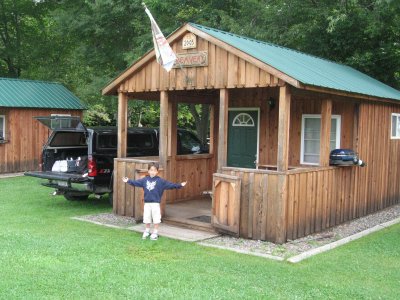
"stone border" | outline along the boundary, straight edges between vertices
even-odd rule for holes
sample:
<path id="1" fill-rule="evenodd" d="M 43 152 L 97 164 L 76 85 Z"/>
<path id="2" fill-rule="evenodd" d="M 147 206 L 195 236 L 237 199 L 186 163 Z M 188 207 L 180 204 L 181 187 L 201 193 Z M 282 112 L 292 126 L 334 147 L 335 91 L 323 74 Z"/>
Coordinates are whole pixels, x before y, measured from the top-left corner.
<path id="1" fill-rule="evenodd" d="M 391 226 L 395 224 L 400 223 L 400 218 L 399 218 L 389 221 L 365 230 L 355 234 L 339 240 L 325 245 L 311 250 L 307 251 L 295 256 L 288 258 L 287 261 L 293 263 L 297 263 L 305 259 L 317 254 L 322 253 L 355 240 L 356 240 L 369 234 L 383 229 Z"/>

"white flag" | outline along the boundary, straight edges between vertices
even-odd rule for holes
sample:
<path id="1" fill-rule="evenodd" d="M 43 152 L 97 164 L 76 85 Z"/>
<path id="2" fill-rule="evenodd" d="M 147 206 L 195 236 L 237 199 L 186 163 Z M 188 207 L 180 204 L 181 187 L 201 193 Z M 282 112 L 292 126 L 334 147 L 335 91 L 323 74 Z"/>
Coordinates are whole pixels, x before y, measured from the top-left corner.
<path id="1" fill-rule="evenodd" d="M 151 22 L 151 26 L 154 46 L 157 62 L 161 64 L 168 73 L 171 70 L 177 57 L 171 48 L 166 39 L 162 33 L 153 17 L 149 10 L 145 6 L 145 11 L 149 17 Z"/>

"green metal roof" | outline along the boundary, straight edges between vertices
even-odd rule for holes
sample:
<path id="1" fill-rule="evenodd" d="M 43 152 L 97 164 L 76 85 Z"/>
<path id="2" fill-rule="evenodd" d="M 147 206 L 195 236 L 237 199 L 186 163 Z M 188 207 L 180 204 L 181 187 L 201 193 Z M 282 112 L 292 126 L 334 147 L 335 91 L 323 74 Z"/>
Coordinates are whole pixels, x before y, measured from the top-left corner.
<path id="1" fill-rule="evenodd" d="M 58 83 L 38 81 L 6 78 L 0 78 L 0 107 L 48 108 L 67 109 L 73 109 L 82 110 L 86 108 L 75 95 L 62 85 Z"/>
<path id="2" fill-rule="evenodd" d="M 375 79 L 352 68 L 347 66 L 280 46 L 265 42 L 252 39 L 226 32 L 192 23 L 188 23 L 192 26 L 223 42 L 228 44 L 295 79 L 303 84 L 313 86 L 360 94 L 377 97 L 400 100 L 400 91 L 393 88 Z"/>

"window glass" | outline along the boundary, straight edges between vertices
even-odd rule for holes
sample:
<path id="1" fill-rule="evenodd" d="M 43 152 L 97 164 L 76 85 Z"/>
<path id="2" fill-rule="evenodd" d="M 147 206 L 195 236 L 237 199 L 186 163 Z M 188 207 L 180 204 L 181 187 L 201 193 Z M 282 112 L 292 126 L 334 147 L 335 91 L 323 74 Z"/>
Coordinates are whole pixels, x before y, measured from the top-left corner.
<path id="1" fill-rule="evenodd" d="M 393 113 L 392 116 L 392 122 L 391 127 L 392 125 L 391 132 L 391 137 L 395 139 L 400 139 L 400 114 Z"/>
<path id="2" fill-rule="evenodd" d="M 5 116 L 1 115 L 0 116 L 0 140 L 4 140 L 5 138 Z"/>
<path id="3" fill-rule="evenodd" d="M 319 164 L 320 154 L 320 141 L 321 119 L 321 115 L 303 115 L 302 132 L 302 142 L 301 164 Z M 332 116 L 331 122 L 330 145 L 330 150 L 332 150 L 340 147 L 340 116 Z"/>
<path id="4" fill-rule="evenodd" d="M 51 119 L 51 126 L 50 124 L 51 129 L 70 128 L 71 128 L 71 120 L 69 119 L 62 119 L 62 117 L 69 117 L 72 115 L 68 114 L 51 114 L 51 117 L 61 117 L 58 119 Z"/>
<path id="5" fill-rule="evenodd" d="M 86 146 L 86 138 L 84 133 L 82 132 L 56 132 L 51 141 L 50 146 L 53 147 L 78 146 Z"/>
<path id="6" fill-rule="evenodd" d="M 199 139 L 191 133 L 187 131 L 179 131 L 178 134 L 180 138 L 181 146 L 181 154 L 197 154 L 201 152 L 201 143 Z"/>
<path id="7" fill-rule="evenodd" d="M 127 143 L 128 148 L 148 149 L 153 147 L 153 142 L 152 135 L 150 134 L 145 134 L 141 133 L 137 134 L 131 134 L 128 134 L 128 138 Z"/>

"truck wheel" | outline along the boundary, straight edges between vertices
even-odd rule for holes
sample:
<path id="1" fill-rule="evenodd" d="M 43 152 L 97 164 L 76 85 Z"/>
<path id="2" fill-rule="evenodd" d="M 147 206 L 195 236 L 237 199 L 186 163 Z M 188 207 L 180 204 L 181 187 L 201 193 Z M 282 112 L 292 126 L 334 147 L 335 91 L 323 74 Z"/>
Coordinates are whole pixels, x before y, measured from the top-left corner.
<path id="1" fill-rule="evenodd" d="M 87 200 L 89 195 L 73 195 L 69 193 L 65 193 L 67 194 L 64 194 L 65 199 L 69 201 L 80 201 Z"/>
<path id="2" fill-rule="evenodd" d="M 112 207 L 113 205 L 113 192 L 109 192 L 108 197 L 109 202 Z"/>

